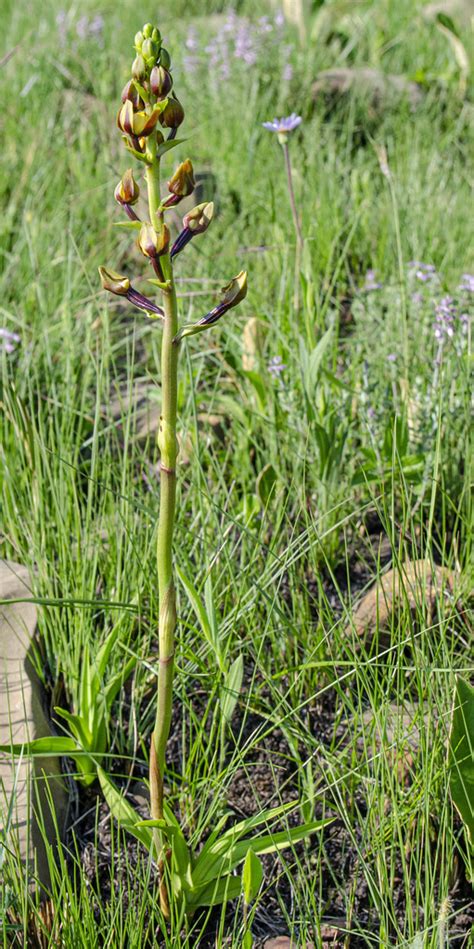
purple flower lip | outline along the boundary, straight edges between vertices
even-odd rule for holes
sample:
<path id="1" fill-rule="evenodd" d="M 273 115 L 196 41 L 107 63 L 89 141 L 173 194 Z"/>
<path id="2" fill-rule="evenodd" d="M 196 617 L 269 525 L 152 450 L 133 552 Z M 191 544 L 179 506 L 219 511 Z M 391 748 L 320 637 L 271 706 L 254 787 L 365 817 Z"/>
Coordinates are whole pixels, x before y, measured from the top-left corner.
<path id="1" fill-rule="evenodd" d="M 297 128 L 302 123 L 302 117 L 297 115 L 296 113 L 292 113 L 290 116 L 281 118 L 280 119 L 276 118 L 273 121 L 261 123 L 263 127 L 268 130 L 278 134 L 283 134 L 291 132 Z"/>

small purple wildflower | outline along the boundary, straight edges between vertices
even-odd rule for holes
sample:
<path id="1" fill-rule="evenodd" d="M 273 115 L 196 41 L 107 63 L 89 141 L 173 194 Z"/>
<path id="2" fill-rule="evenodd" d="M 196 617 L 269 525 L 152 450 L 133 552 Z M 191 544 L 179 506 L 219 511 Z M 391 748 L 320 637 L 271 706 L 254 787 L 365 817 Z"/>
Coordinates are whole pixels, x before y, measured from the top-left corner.
<path id="1" fill-rule="evenodd" d="M 409 269 L 415 271 L 416 278 L 423 283 L 428 282 L 436 276 L 436 269 L 434 265 L 418 261 L 410 261 L 408 264 Z"/>
<path id="2" fill-rule="evenodd" d="M 417 291 L 413 293 L 411 297 L 412 301 L 415 305 L 419 305 L 423 303 L 423 298 L 424 300 L 422 293 L 419 291 Z"/>
<path id="3" fill-rule="evenodd" d="M 368 292 L 374 291 L 382 288 L 383 284 L 375 280 L 375 272 L 372 268 L 366 271 L 365 280 L 363 289 Z"/>
<path id="4" fill-rule="evenodd" d="M 397 354 L 395 353 L 389 353 L 387 356 L 387 360 L 392 363 L 396 362 L 397 358 Z"/>
<path id="5" fill-rule="evenodd" d="M 270 122 L 266 122 L 262 123 L 263 127 L 268 130 L 278 134 L 285 134 L 293 131 L 302 123 L 302 117 L 297 115 L 296 113 L 292 113 L 290 116 L 279 119 L 277 118 Z"/>
<path id="6" fill-rule="evenodd" d="M 293 76 L 293 68 L 291 63 L 286 63 L 283 68 L 282 73 L 282 80 L 285 82 L 290 82 Z"/>
<path id="7" fill-rule="evenodd" d="M 16 333 L 10 331 L 5 328 L 0 328 L 0 352 L 3 352 L 7 354 L 11 354 L 15 350 L 16 346 L 20 341 L 20 336 Z"/>
<path id="8" fill-rule="evenodd" d="M 280 376 L 281 374 L 287 367 L 286 365 L 282 363 L 282 360 L 280 356 L 275 356 L 270 359 L 267 367 L 268 371 L 276 378 Z"/>
<path id="9" fill-rule="evenodd" d="M 453 299 L 449 296 L 444 296 L 435 307 L 435 312 L 434 333 L 435 337 L 439 342 L 443 341 L 447 338 L 451 338 L 454 336 L 456 309 Z"/>
<path id="10" fill-rule="evenodd" d="M 474 274 L 464 273 L 461 278 L 461 282 L 458 289 L 462 291 L 465 291 L 470 293 L 474 293 Z"/>

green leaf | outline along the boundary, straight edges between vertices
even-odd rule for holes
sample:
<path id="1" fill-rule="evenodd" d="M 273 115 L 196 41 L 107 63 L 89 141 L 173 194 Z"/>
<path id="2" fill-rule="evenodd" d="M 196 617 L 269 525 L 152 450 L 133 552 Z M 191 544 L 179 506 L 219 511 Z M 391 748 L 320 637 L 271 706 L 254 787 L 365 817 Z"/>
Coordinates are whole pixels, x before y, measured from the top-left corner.
<path id="1" fill-rule="evenodd" d="M 466 827 L 471 844 L 474 844 L 474 688 L 461 677 L 457 677 L 456 684 L 450 737 L 449 742 L 448 763 L 450 770 L 450 788 L 452 800 Z"/>
<path id="2" fill-rule="evenodd" d="M 234 661 L 225 677 L 220 701 L 222 716 L 227 723 L 230 723 L 239 699 L 243 679 L 244 665 L 243 656 L 241 653 Z"/>
<path id="3" fill-rule="evenodd" d="M 222 662 L 218 640 L 217 621 L 213 609 L 210 617 L 204 606 L 194 585 L 178 566 L 177 571 L 179 577 L 188 597 L 190 603 L 195 613 L 205 637 L 209 643 L 221 667 Z M 209 603 L 209 588 L 206 581 L 206 588 L 205 593 L 206 603 Z"/>
<path id="4" fill-rule="evenodd" d="M 157 157 L 159 158 L 166 153 L 178 145 L 184 143 L 188 139 L 174 139 L 172 140 L 168 140 L 163 143 L 158 147 L 157 152 Z"/>
<path id="5" fill-rule="evenodd" d="M 104 688 L 104 693 L 105 705 L 108 712 L 110 712 L 113 703 L 121 687 L 126 681 L 136 666 L 138 660 L 136 656 L 132 656 L 127 661 L 121 671 L 116 674 Z"/>
<path id="6" fill-rule="evenodd" d="M 153 845 L 153 834 L 148 828 L 139 826 L 139 818 L 135 810 L 113 783 L 102 768 L 98 766 L 97 771 L 101 787 L 106 801 L 113 816 L 122 827 L 142 843 L 150 851 Z"/>
<path id="7" fill-rule="evenodd" d="M 255 899 L 257 895 L 263 880 L 263 868 L 260 860 L 251 847 L 247 852 L 244 863 L 242 876 L 244 900 L 246 904 L 250 904 Z"/>
<path id="8" fill-rule="evenodd" d="M 257 495 L 263 508 L 265 509 L 274 491 L 278 478 L 277 473 L 274 467 L 271 463 L 267 463 L 260 472 L 256 480 L 256 489 Z"/>
<path id="9" fill-rule="evenodd" d="M 65 736 L 46 736 L 28 742 L 0 745 L 0 752 L 9 753 L 15 756 L 19 755 L 26 756 L 47 756 L 66 755 L 74 757 L 78 754 L 78 749 L 76 741 L 72 738 Z"/>
<path id="10" fill-rule="evenodd" d="M 201 906 L 215 906 L 230 901 L 239 897 L 242 890 L 242 880 L 241 876 L 233 876 L 228 875 L 217 881 L 213 881 L 195 890 L 187 896 L 187 904 L 189 910 Z"/>
<path id="11" fill-rule="evenodd" d="M 255 828 L 265 823 L 267 824 L 283 814 L 296 808 L 298 801 L 291 801 L 256 814 L 239 822 L 231 827 L 221 836 L 221 840 L 228 838 L 233 842 L 237 839 Z M 222 817 L 204 845 L 198 857 L 195 866 L 201 859 L 205 859 L 207 854 L 216 840 L 223 824 L 231 814 L 227 814 Z"/>
<path id="12" fill-rule="evenodd" d="M 311 834 L 321 829 L 331 822 L 331 819 L 309 822 L 308 823 L 276 833 L 233 842 L 227 833 L 213 844 L 203 860 L 201 852 L 193 871 L 193 878 L 195 886 L 229 873 L 245 859 L 247 852 L 250 847 L 254 850 L 255 854 L 277 852 L 299 842 Z"/>
<path id="13" fill-rule="evenodd" d="M 66 721 L 70 729 L 76 740 L 76 748 L 78 743 L 84 751 L 90 752 L 93 748 L 93 737 L 89 730 L 87 725 L 81 717 L 59 707 L 55 707 L 54 710 L 57 715 Z"/>

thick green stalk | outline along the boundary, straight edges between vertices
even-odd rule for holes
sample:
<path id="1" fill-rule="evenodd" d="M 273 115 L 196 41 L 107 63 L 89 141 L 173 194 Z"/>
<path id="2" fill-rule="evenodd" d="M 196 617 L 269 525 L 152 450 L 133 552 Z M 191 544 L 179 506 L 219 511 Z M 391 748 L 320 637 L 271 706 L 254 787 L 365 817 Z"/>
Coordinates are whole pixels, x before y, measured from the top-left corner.
<path id="1" fill-rule="evenodd" d="M 177 303 L 170 258 L 168 253 L 159 259 L 168 288 L 163 293 L 164 322 L 161 353 L 162 408 L 158 441 L 160 452 L 160 502 L 157 547 L 157 559 L 159 598 L 159 660 L 156 717 L 150 755 L 150 799 L 152 819 L 163 819 L 163 787 L 166 747 L 171 723 L 174 651 L 174 638 L 176 623 L 176 605 L 173 572 L 172 546 L 175 514 L 177 441 L 176 436 L 177 400 L 177 373 L 178 347 L 172 343 L 178 328 Z M 163 225 L 163 216 L 160 210 L 160 176 L 159 159 L 151 151 L 152 162 L 147 168 L 147 178 L 150 221 L 157 230 Z M 158 857 L 162 864 L 164 843 L 161 835 L 157 833 Z M 163 882 L 161 892 L 162 909 L 169 907 Z"/>

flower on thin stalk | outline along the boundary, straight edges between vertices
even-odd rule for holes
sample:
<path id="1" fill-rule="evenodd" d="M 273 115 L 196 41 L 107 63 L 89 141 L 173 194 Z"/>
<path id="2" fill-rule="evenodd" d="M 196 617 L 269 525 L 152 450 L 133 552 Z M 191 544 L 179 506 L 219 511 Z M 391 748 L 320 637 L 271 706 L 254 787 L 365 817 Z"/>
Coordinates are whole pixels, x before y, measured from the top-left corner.
<path id="1" fill-rule="evenodd" d="M 20 341 L 20 337 L 17 333 L 10 331 L 5 328 L 0 328 L 0 352 L 3 352 L 8 355 L 15 351 L 16 346 Z"/>
<path id="2" fill-rule="evenodd" d="M 156 231 L 152 225 L 144 223 L 141 227 L 137 242 L 139 248 L 143 255 L 153 260 L 167 253 L 170 240 L 170 235 L 169 228 L 164 223 L 160 232 Z"/>
<path id="3" fill-rule="evenodd" d="M 242 271 L 221 289 L 222 300 L 198 322 L 184 326 L 174 338 L 173 342 L 178 343 L 184 338 L 200 333 L 216 323 L 227 311 L 236 306 L 246 297 L 247 291 L 247 273 Z"/>
<path id="4" fill-rule="evenodd" d="M 163 309 L 159 307 L 133 287 L 130 282 L 129 278 L 116 272 L 99 266 L 99 272 L 103 288 L 108 291 L 116 295 L 125 297 L 131 303 L 140 309 L 153 314 L 163 317 L 164 313 Z"/>
<path id="5" fill-rule="evenodd" d="M 276 118 L 272 121 L 262 123 L 264 128 L 277 134 L 281 144 L 285 144 L 288 138 L 288 135 L 300 125 L 302 121 L 302 117 L 293 112 L 290 116 L 281 118 L 280 119 Z"/>
<path id="6" fill-rule="evenodd" d="M 197 206 L 189 212 L 183 218 L 183 229 L 178 236 L 171 249 L 170 255 L 172 259 L 190 242 L 195 235 L 205 232 L 209 226 L 213 217 L 214 207 L 214 202 L 206 202 Z"/>

